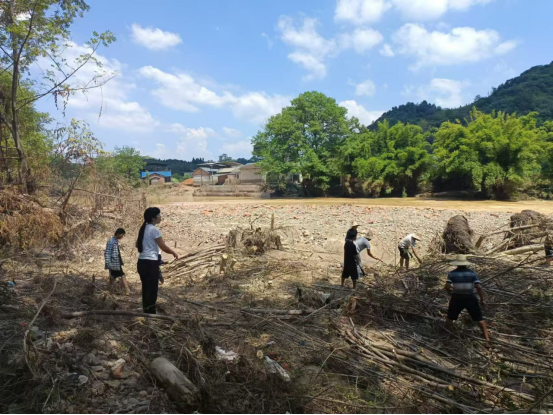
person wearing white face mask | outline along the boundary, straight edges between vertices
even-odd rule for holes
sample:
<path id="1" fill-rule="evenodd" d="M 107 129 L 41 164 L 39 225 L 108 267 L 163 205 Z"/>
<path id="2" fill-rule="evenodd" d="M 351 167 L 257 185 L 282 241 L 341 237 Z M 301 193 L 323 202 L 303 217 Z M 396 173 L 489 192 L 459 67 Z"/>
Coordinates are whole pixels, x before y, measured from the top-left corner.
<path id="1" fill-rule="evenodd" d="M 155 226 L 161 222 L 161 212 L 159 208 L 151 207 L 144 211 L 144 222 L 140 229 L 136 243 L 136 247 L 140 253 L 137 265 L 137 269 L 142 283 L 143 312 L 147 313 L 156 314 L 156 306 L 158 290 L 158 285 L 160 281 L 160 262 L 159 257 L 160 249 L 165 252 L 174 256 L 178 260 L 178 254 L 166 245 L 162 237 L 160 230 Z"/>

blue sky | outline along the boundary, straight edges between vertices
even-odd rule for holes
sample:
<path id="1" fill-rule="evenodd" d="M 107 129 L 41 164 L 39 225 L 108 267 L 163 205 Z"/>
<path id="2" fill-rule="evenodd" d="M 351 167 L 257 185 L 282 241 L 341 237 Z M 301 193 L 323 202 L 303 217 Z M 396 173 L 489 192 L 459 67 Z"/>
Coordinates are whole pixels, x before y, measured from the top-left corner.
<path id="1" fill-rule="evenodd" d="M 128 145 L 139 149 L 142 154 L 164 158 L 190 159 L 194 157 L 216 158 L 223 152 L 235 157 L 250 157 L 251 137 L 262 128 L 265 121 L 302 92 L 316 90 L 331 96 L 351 114 L 367 124 L 392 107 L 409 101 L 418 102 L 424 99 L 445 107 L 456 107 L 471 102 L 477 94 L 486 95 L 495 86 L 533 66 L 553 61 L 553 33 L 550 29 L 553 4 L 551 0 L 304 0 L 300 1 L 220 0 L 185 1 L 95 0 L 84 18 L 76 21 L 72 29 L 73 48 L 66 51 L 68 59 L 78 55 L 94 31 L 112 30 L 118 42 L 98 51 L 104 70 L 118 75 L 100 89 L 70 98 L 65 118 L 50 99 L 39 101 L 38 108 L 49 112 L 62 123 L 72 118 L 85 119 L 109 151 L 115 146 Z M 74 82 L 83 82 L 94 75 L 94 68 L 86 68 Z"/>

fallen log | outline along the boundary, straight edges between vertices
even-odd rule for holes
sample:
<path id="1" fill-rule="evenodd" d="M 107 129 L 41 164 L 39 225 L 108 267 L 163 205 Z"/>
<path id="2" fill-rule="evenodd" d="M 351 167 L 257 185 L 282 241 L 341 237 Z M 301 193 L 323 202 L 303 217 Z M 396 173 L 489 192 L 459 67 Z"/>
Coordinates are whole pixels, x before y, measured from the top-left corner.
<path id="1" fill-rule="evenodd" d="M 513 234 L 514 232 L 515 231 L 520 230 L 527 229 L 540 226 L 542 224 L 532 224 L 530 225 L 526 225 L 515 227 L 513 228 L 496 231 L 486 234 L 480 236 L 476 244 L 476 248 L 480 247 L 484 239 L 491 236 L 503 233 L 509 233 Z"/>
<path id="2" fill-rule="evenodd" d="M 128 311 L 116 310 L 92 310 L 88 311 L 82 311 L 66 313 L 62 313 L 61 316 L 62 318 L 69 319 L 83 317 L 91 315 L 115 315 L 137 317 L 141 317 L 153 319 L 159 319 L 171 321 L 175 322 L 176 321 L 182 320 L 182 319 L 175 317 L 165 315 L 144 313 Z"/>
<path id="3" fill-rule="evenodd" d="M 304 310 L 292 310 L 270 309 L 260 309 L 246 308 L 242 308 L 241 311 L 247 313 L 260 314 L 264 314 L 287 315 L 309 315 L 317 310 L 312 309 Z"/>
<path id="4" fill-rule="evenodd" d="M 210 309 L 223 313 L 226 313 L 226 311 L 209 305 L 198 302 L 197 302 L 190 300 L 182 299 L 180 300 L 200 307 L 204 307 Z"/>
<path id="5" fill-rule="evenodd" d="M 167 394 L 174 403 L 179 404 L 184 404 L 189 407 L 193 407 L 198 406 L 200 394 L 199 390 L 187 377 L 168 360 L 162 357 L 158 357 L 151 362 L 150 369 L 152 374 L 165 390 Z"/>
<path id="6" fill-rule="evenodd" d="M 533 245 L 525 246 L 518 248 L 517 248 L 502 252 L 502 254 L 507 255 L 516 255 L 523 254 L 529 252 L 535 252 L 544 249 L 544 245 L 542 244 L 537 244 Z"/>

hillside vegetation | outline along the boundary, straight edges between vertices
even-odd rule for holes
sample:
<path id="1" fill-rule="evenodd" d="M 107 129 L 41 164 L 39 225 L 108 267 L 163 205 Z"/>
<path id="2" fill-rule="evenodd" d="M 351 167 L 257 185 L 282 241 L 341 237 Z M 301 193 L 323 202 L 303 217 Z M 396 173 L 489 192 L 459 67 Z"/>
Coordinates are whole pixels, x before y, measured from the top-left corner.
<path id="1" fill-rule="evenodd" d="M 418 104 L 410 102 L 393 108 L 385 113 L 369 127 L 375 130 L 379 122 L 386 120 L 392 125 L 400 122 L 420 125 L 424 130 L 434 127 L 438 127 L 445 121 L 455 122 L 457 120 L 463 121 L 468 117 L 473 107 L 483 112 L 488 113 L 501 111 L 508 114 L 526 115 L 531 112 L 538 112 L 537 120 L 539 124 L 553 119 L 553 62 L 547 65 L 536 66 L 524 72 L 519 76 L 507 81 L 496 88 L 492 88 L 491 94 L 486 97 L 477 96 L 473 103 L 454 109 L 446 109 L 424 101 Z"/>
<path id="2" fill-rule="evenodd" d="M 472 109 L 466 123 L 445 122 L 432 131 L 425 131 L 421 126 L 402 122 L 392 125 L 387 120 L 380 122 L 374 130 L 362 126 L 356 117 L 348 118 L 346 109 L 338 105 L 335 100 L 318 92 L 306 92 L 295 99 L 280 113 L 270 118 L 265 128 L 253 138 L 254 154 L 263 159 L 259 164 L 265 172 L 275 177 L 283 177 L 291 173 L 302 173 L 303 194 L 307 196 L 331 194 L 377 197 L 389 195 L 398 196 L 412 196 L 423 191 L 462 190 L 472 191 L 486 197 L 507 199 L 523 192 L 549 198 L 552 190 L 551 181 L 553 174 L 553 122 L 548 121 L 539 126 L 536 112 L 521 116 L 498 112 L 486 113 Z"/>

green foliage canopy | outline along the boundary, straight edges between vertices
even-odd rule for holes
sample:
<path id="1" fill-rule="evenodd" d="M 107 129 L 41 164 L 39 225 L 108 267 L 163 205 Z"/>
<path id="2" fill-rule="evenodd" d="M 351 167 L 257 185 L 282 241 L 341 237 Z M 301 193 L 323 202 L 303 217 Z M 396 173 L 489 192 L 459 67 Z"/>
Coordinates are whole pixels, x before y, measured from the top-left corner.
<path id="1" fill-rule="evenodd" d="M 334 99 L 330 98 L 319 92 L 305 92 L 292 101 L 290 106 L 283 109 L 281 113 L 271 117 L 264 130 L 259 132 L 253 139 L 254 155 L 263 159 L 258 163 L 264 170 L 280 176 L 292 173 L 300 173 L 316 188 L 325 191 L 330 187 L 332 178 L 338 177 L 337 149 L 345 140 L 349 136 L 350 132 L 345 108 L 339 106 Z"/>

